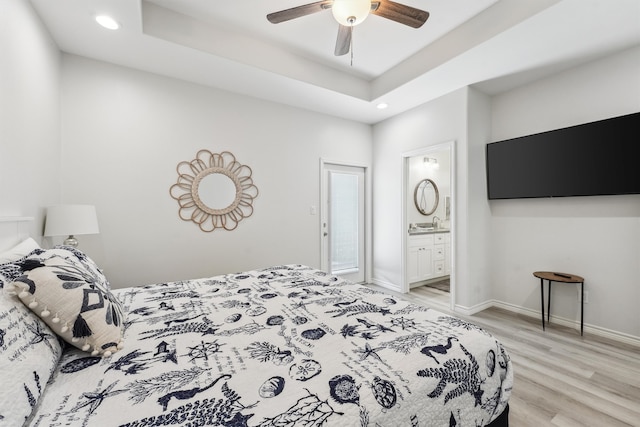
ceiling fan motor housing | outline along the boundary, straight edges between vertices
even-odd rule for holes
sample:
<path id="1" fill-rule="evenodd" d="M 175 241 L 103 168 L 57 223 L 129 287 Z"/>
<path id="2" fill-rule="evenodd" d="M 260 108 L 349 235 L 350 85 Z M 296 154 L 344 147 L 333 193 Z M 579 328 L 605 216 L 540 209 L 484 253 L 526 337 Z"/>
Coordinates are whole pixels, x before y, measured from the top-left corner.
<path id="1" fill-rule="evenodd" d="M 269 22 L 276 24 L 331 9 L 334 17 L 339 24 L 338 35 L 334 52 L 337 57 L 347 54 L 351 49 L 353 27 L 363 22 L 370 13 L 414 28 L 419 28 L 425 23 L 429 16 L 429 12 L 425 11 L 389 0 L 322 0 L 268 14 L 267 18 Z"/>
<path id="2" fill-rule="evenodd" d="M 354 26 L 363 22 L 369 14 L 371 10 L 371 0 L 334 0 L 332 7 L 332 12 L 334 17 L 341 25 L 348 26 Z"/>

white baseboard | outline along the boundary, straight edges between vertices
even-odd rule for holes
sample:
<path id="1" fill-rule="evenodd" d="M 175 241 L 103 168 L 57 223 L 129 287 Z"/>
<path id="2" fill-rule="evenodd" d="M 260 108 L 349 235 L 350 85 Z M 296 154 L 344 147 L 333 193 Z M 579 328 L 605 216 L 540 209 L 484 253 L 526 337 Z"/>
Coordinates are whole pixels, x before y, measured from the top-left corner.
<path id="1" fill-rule="evenodd" d="M 629 334 L 604 328 L 597 326 L 591 325 L 584 323 L 584 334 L 588 333 L 621 342 L 636 346 L 640 346 L 640 338 Z M 494 307 L 501 308 L 505 310 L 537 319 L 541 322 L 541 315 L 540 311 L 535 310 L 496 300 L 492 300 L 483 304 L 475 306 L 471 309 L 489 304 Z M 552 323 L 580 330 L 580 325 L 579 321 L 551 315 Z M 463 306 L 459 312 L 464 313 Z M 475 310 L 472 314 L 479 312 L 481 310 Z M 459 308 L 456 305 L 456 310 Z"/>
<path id="2" fill-rule="evenodd" d="M 535 310 L 496 300 L 489 300 L 482 303 L 474 305 L 469 307 L 460 305 L 455 305 L 454 311 L 463 315 L 470 316 L 492 307 L 500 308 L 508 311 L 537 319 L 541 322 L 541 315 L 540 311 Z M 640 337 L 584 323 L 584 333 L 592 334 L 635 346 L 640 346 Z M 574 320 L 561 317 L 555 315 L 551 315 L 552 323 L 579 330 L 580 326 L 579 321 Z M 392 283 L 377 279 L 373 279 L 372 283 L 387 289 L 401 293 L 399 287 Z"/>
<path id="3" fill-rule="evenodd" d="M 471 316 L 486 309 L 490 308 L 494 306 L 494 301 L 488 301 L 483 303 L 468 307 L 460 305 L 455 304 L 455 311 L 468 316 Z"/>
<path id="4" fill-rule="evenodd" d="M 393 283 L 384 281 L 379 279 L 372 279 L 371 282 L 372 283 L 378 286 L 397 292 L 402 293 L 402 291 L 399 286 Z"/>

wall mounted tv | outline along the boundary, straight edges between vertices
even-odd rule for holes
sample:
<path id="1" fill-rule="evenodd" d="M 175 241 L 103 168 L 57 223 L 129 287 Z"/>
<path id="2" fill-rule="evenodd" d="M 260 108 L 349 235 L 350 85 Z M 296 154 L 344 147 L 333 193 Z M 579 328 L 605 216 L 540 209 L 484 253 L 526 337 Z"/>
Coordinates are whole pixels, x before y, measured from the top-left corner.
<path id="1" fill-rule="evenodd" d="M 486 151 L 488 199 L 505 199 L 604 195 L 640 194 L 640 113 L 627 115 L 590 123 L 487 144 Z"/>

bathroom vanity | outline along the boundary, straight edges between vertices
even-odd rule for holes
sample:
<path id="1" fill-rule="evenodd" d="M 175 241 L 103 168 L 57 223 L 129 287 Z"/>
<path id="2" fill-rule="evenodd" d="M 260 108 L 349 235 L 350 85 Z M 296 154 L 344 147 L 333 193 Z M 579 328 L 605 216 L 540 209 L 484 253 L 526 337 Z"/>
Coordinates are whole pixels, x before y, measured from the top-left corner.
<path id="1" fill-rule="evenodd" d="M 409 231 L 407 256 L 408 256 L 407 268 L 408 282 L 412 284 L 436 278 L 448 276 L 451 271 L 451 258 L 450 254 L 451 248 L 450 233 L 448 229 L 439 229 L 433 228 L 429 229 L 415 228 Z"/>

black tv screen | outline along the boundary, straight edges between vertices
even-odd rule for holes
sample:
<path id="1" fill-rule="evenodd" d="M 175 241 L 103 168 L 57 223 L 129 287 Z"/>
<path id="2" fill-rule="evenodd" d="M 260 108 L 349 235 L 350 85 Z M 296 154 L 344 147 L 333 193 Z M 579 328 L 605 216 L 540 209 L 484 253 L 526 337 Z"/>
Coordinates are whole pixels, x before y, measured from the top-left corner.
<path id="1" fill-rule="evenodd" d="M 486 157 L 488 199 L 531 198 L 606 195 L 640 194 L 640 112 L 614 118 L 527 136 L 486 144 Z"/>

